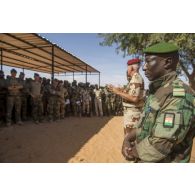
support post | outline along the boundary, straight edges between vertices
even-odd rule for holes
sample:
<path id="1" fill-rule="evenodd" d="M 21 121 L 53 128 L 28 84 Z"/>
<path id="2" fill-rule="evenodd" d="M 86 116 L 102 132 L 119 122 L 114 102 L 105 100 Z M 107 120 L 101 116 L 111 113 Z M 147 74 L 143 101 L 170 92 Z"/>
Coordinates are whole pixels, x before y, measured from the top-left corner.
<path id="1" fill-rule="evenodd" d="M 74 71 L 73 73 L 73 82 L 74 80 Z"/>
<path id="2" fill-rule="evenodd" d="M 86 76 L 85 74 L 86 78 L 85 81 L 86 79 L 86 85 L 87 83 L 87 64 L 86 67 Z"/>
<path id="3" fill-rule="evenodd" d="M 53 83 L 54 77 L 54 45 L 52 45 L 52 66 L 51 69 L 52 67 L 51 73 L 52 71 L 51 76 L 51 80 Z"/>
<path id="4" fill-rule="evenodd" d="M 3 70 L 3 49 L 1 47 L 1 70 Z"/>
<path id="5" fill-rule="evenodd" d="M 100 71 L 99 73 L 99 88 L 100 86 Z"/>

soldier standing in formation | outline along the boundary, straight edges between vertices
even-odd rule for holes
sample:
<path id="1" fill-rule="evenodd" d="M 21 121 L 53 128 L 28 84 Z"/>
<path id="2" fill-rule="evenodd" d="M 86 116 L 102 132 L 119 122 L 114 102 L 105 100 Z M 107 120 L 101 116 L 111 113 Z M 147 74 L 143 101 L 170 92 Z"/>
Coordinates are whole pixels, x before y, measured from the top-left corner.
<path id="1" fill-rule="evenodd" d="M 90 109 L 91 97 L 88 90 L 86 86 L 85 86 L 83 91 L 82 94 L 82 112 L 83 116 L 87 116 L 90 117 Z"/>
<path id="2" fill-rule="evenodd" d="M 149 90 L 149 95 L 144 106 L 143 118 L 140 121 L 138 128 L 126 134 L 123 144 L 122 152 L 126 159 L 141 162 L 189 162 L 192 148 L 194 133 L 195 135 L 195 98 L 193 93 L 189 86 L 185 85 L 184 82 L 179 79 L 176 73 L 176 69 L 179 59 L 178 49 L 175 45 L 168 43 L 158 43 L 144 50 L 145 56 L 145 64 L 143 68 L 146 76 L 150 81 Z"/>
<path id="3" fill-rule="evenodd" d="M 60 117 L 60 102 L 58 101 L 59 97 L 58 85 L 58 81 L 55 79 L 54 79 L 49 89 L 49 97 L 48 108 L 49 122 L 54 121 L 59 121 Z"/>
<path id="4" fill-rule="evenodd" d="M 27 98 L 29 93 L 28 90 L 26 82 L 24 79 L 25 75 L 23 72 L 20 72 L 19 78 L 18 80 L 19 82 L 23 87 L 21 91 L 21 116 L 23 121 L 26 121 L 27 119 Z"/>
<path id="5" fill-rule="evenodd" d="M 130 78 L 129 82 L 126 87 L 122 90 L 111 85 L 108 86 L 108 89 L 112 92 L 123 98 L 124 118 L 124 133 L 125 135 L 130 132 L 136 129 L 137 128 L 137 124 L 140 119 L 143 105 L 144 103 L 143 98 L 144 86 L 144 82 L 140 74 L 139 75 L 140 61 L 138 58 L 130 60 L 127 62 L 128 68 L 128 72 L 127 70 L 128 75 L 131 79 Z"/>
<path id="6" fill-rule="evenodd" d="M 38 73 L 34 73 L 34 80 L 30 78 L 25 78 L 25 74 L 22 72 L 20 73 L 19 78 L 16 78 L 16 70 L 12 68 L 11 72 L 11 76 L 8 75 L 6 80 L 4 79 L 4 75 L 3 71 L 0 71 L 0 122 L 6 121 L 8 127 L 11 125 L 11 120 L 15 119 L 17 124 L 22 124 L 21 117 L 24 122 L 27 118 L 27 113 L 29 113 L 28 116 L 32 118 L 35 123 L 38 124 L 43 121 L 44 117 L 48 117 L 49 121 L 57 120 L 62 119 L 72 113 L 75 116 L 91 116 L 98 115 L 96 116 L 110 115 L 112 106 L 111 105 L 111 93 L 107 91 L 107 89 L 102 86 L 100 90 L 96 84 L 96 87 L 88 83 L 79 83 L 77 86 L 77 81 L 73 80 L 72 87 L 68 81 L 63 82 L 56 79 L 53 82 L 51 86 L 50 79 L 43 78 L 42 80 Z M 104 92 L 104 90 L 106 95 L 105 101 L 106 102 L 102 101 Z M 107 109 L 102 110 L 102 102 L 106 104 L 103 106 Z M 15 115 L 13 117 L 13 111 L 15 111 Z M 113 104 L 117 104 L 117 102 L 112 102 Z"/>
<path id="7" fill-rule="evenodd" d="M 35 123 L 38 124 L 40 122 L 42 122 L 43 118 L 43 108 L 42 97 L 41 84 L 39 74 L 35 73 L 34 75 L 34 79 L 30 84 L 29 91 L 31 98 L 32 112 L 32 116 Z"/>
<path id="8" fill-rule="evenodd" d="M 59 81 L 57 91 L 58 96 L 57 97 L 57 102 L 59 102 L 60 106 L 59 105 L 60 109 L 60 119 L 64 119 L 65 115 L 65 99 L 67 95 L 67 91 L 63 86 L 63 82 L 61 81 Z"/>
<path id="9" fill-rule="evenodd" d="M 15 106 L 15 119 L 17 124 L 22 125 L 21 116 L 21 102 L 20 91 L 23 87 L 18 81 L 18 79 L 16 77 L 17 71 L 14 69 L 12 69 L 11 72 L 11 76 L 8 78 L 6 83 L 8 92 L 7 97 L 7 109 L 6 120 L 7 126 L 11 126 L 12 112 Z"/>
<path id="10" fill-rule="evenodd" d="M 95 85 L 94 94 L 95 92 L 95 108 L 96 116 L 100 116 L 103 117 L 102 102 L 101 91 L 98 86 L 99 85 Z"/>
<path id="11" fill-rule="evenodd" d="M 4 73 L 1 69 L 0 71 L 0 123 L 4 123 L 3 122 L 5 119 L 6 109 L 6 105 L 5 107 L 6 103 L 6 91 L 7 93 L 6 88 L 6 81 L 4 77 Z"/>

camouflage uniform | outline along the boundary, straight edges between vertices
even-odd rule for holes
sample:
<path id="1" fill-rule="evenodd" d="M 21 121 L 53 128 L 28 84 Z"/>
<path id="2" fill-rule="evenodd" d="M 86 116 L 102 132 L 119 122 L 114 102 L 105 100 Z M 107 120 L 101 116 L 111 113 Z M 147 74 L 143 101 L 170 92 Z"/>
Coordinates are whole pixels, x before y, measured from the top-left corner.
<path id="1" fill-rule="evenodd" d="M 72 88 L 71 95 L 71 101 L 72 111 L 75 117 L 76 116 L 81 116 L 81 109 L 82 111 L 81 104 L 81 100 L 82 98 L 80 93 L 77 87 L 73 86 Z"/>
<path id="2" fill-rule="evenodd" d="M 119 102 L 116 102 L 116 94 L 111 94 L 110 92 L 110 99 L 109 97 L 110 103 L 110 114 L 111 112 L 114 116 L 116 113 L 116 107 Z"/>
<path id="3" fill-rule="evenodd" d="M 31 97 L 32 113 L 33 120 L 37 123 L 42 121 L 43 119 L 43 104 L 42 100 L 41 85 L 40 81 L 31 81 L 30 85 L 29 90 Z"/>
<path id="4" fill-rule="evenodd" d="M 82 111 L 84 115 L 90 116 L 90 109 L 91 97 L 88 90 L 86 89 L 85 89 L 82 94 Z"/>
<path id="5" fill-rule="evenodd" d="M 179 78 L 178 80 L 176 73 L 172 72 L 152 82 L 149 87 L 149 92 L 150 94 L 145 104 L 144 109 L 143 117 L 139 124 L 139 128 L 137 132 L 136 145 L 136 149 L 139 156 L 140 161 L 149 162 L 189 162 L 192 146 L 195 129 L 195 97 L 192 96 L 192 92 L 189 87 L 184 84 Z"/>
<path id="6" fill-rule="evenodd" d="M 6 110 L 6 81 L 3 76 L 1 79 L 0 77 L 0 122 L 4 121 L 5 120 Z"/>
<path id="7" fill-rule="evenodd" d="M 61 83 L 60 86 L 58 88 L 57 94 L 58 94 L 57 98 L 57 102 L 59 102 L 60 106 L 60 118 L 63 119 L 65 115 L 65 98 L 67 95 L 67 91 L 63 86 Z"/>
<path id="8" fill-rule="evenodd" d="M 123 114 L 123 102 L 121 97 L 117 95 L 116 94 L 115 101 L 116 109 L 115 110 L 115 114 L 118 116 L 122 116 Z"/>
<path id="9" fill-rule="evenodd" d="M 102 93 L 101 97 L 102 101 L 102 107 L 104 116 L 110 116 L 111 112 L 111 93 L 107 91 L 107 89 L 105 88 L 103 89 L 101 95 Z"/>
<path id="10" fill-rule="evenodd" d="M 21 115 L 23 120 L 27 120 L 27 106 L 28 90 L 27 85 L 25 80 L 24 79 L 20 79 L 20 77 L 18 80 L 21 85 L 23 86 L 23 90 L 22 88 L 20 95 L 21 95 Z"/>
<path id="11" fill-rule="evenodd" d="M 96 116 L 101 116 L 102 117 L 103 116 L 102 105 L 102 103 L 101 94 L 102 96 L 101 91 L 100 89 L 94 89 L 95 97 L 95 108 Z"/>
<path id="12" fill-rule="evenodd" d="M 140 119 L 140 117 L 144 102 L 143 101 L 144 83 L 142 78 L 140 74 L 135 72 L 130 81 L 124 90 L 124 92 L 129 94 L 131 96 L 138 96 L 140 100 L 138 103 L 134 104 L 135 103 L 130 103 L 124 99 L 123 99 L 124 117 L 124 124 L 125 134 L 127 133 L 126 130 L 130 131 L 133 129 L 137 128 L 137 124 Z"/>
<path id="13" fill-rule="evenodd" d="M 58 98 L 59 95 L 58 94 L 57 86 L 54 85 L 56 84 L 52 84 L 49 89 L 49 93 L 50 93 L 49 97 L 48 106 L 48 113 L 49 121 L 55 120 L 59 120 L 60 118 L 60 102 Z"/>
<path id="14" fill-rule="evenodd" d="M 21 123 L 21 104 L 20 89 L 22 89 L 23 88 L 21 84 L 19 84 L 18 79 L 13 77 L 9 77 L 6 81 L 6 85 L 8 90 L 7 101 L 7 110 L 6 119 L 7 125 L 9 125 L 11 124 L 12 112 L 15 105 L 15 119 L 17 123 Z"/>
<path id="15" fill-rule="evenodd" d="M 91 98 L 90 108 L 91 112 L 91 116 L 94 116 L 95 114 L 95 94 L 93 89 L 95 88 L 92 86 L 90 86 L 90 93 L 89 91 Z"/>

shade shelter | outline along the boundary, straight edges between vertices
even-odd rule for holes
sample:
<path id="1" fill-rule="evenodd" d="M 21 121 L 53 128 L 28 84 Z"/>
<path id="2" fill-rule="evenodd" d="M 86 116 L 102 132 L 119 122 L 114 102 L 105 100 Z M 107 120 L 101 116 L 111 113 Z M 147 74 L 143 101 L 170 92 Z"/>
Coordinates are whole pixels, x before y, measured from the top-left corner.
<path id="1" fill-rule="evenodd" d="M 35 33 L 0 33 L 0 58 L 1 70 L 3 69 L 3 65 L 25 69 L 40 72 L 47 73 L 51 74 L 51 79 L 53 80 L 55 75 L 61 75 L 72 74 L 74 80 L 74 75 L 77 74 L 85 75 L 86 83 L 88 75 L 99 75 L 99 86 L 100 84 L 100 72 L 88 64 L 77 57 L 68 52 L 59 46 L 53 43 L 39 35 Z"/>

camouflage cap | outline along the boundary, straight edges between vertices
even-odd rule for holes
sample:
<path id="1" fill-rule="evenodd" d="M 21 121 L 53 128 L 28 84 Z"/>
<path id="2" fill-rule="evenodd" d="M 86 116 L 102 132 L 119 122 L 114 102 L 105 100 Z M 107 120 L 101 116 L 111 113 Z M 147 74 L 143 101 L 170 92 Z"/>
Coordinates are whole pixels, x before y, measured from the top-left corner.
<path id="1" fill-rule="evenodd" d="M 178 52 L 179 48 L 175 45 L 171 43 L 163 42 L 156 44 L 149 47 L 143 50 L 144 53 L 149 54 L 164 54 L 169 53 Z"/>
<path id="2" fill-rule="evenodd" d="M 37 76 L 39 77 L 39 74 L 38 73 L 34 73 L 34 77 Z"/>
<path id="3" fill-rule="evenodd" d="M 11 69 L 10 73 L 11 72 L 12 73 L 13 72 L 17 73 L 16 69 Z"/>
<path id="4" fill-rule="evenodd" d="M 20 72 L 20 75 L 26 75 L 22 72 Z"/>

